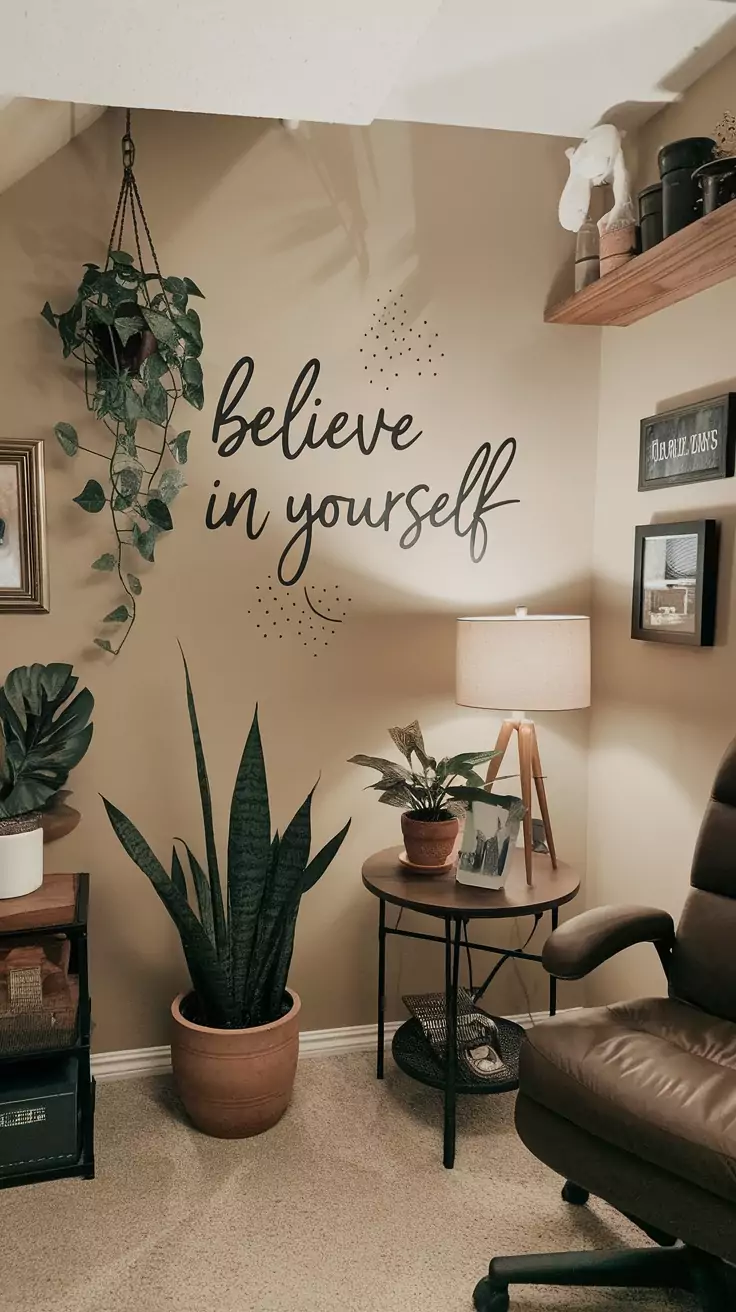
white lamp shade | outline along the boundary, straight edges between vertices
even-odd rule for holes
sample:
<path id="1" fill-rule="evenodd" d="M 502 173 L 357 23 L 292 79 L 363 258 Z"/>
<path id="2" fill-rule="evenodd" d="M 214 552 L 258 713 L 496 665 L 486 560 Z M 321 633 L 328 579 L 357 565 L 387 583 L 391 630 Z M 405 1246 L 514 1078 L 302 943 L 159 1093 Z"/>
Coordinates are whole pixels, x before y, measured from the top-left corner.
<path id="1" fill-rule="evenodd" d="M 584 616 L 518 614 L 513 616 L 461 618 L 457 622 L 456 698 L 457 704 L 486 709 L 552 711 L 584 708 L 590 706 L 590 620 Z"/>

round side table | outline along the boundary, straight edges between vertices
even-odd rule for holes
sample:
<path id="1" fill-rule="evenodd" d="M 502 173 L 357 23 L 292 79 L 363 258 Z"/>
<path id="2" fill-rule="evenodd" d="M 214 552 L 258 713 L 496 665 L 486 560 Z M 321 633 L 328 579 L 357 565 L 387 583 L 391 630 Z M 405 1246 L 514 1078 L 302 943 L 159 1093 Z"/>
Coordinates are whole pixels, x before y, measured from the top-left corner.
<path id="1" fill-rule="evenodd" d="M 442 876 L 428 876 L 405 867 L 398 861 L 399 846 L 372 855 L 363 865 L 362 878 L 366 889 L 379 899 L 377 1079 L 384 1076 L 386 939 L 395 936 L 445 943 L 445 995 L 447 1044 L 444 1064 L 434 1055 L 416 1018 L 408 1019 L 395 1033 L 391 1049 L 398 1066 L 413 1079 L 444 1090 L 444 1167 L 453 1168 L 455 1157 L 457 1093 L 487 1094 L 510 1091 L 518 1086 L 518 1061 L 523 1028 L 510 1021 L 495 1016 L 506 1070 L 499 1079 L 485 1080 L 458 1072 L 456 1039 L 461 945 L 499 957 L 482 987 L 473 992 L 478 1001 L 502 965 L 511 958 L 541 962 L 541 955 L 521 949 L 498 948 L 467 940 L 468 921 L 533 916 L 533 934 L 547 910 L 551 913 L 551 929 L 557 927 L 559 907 L 575 898 L 580 886 L 579 873 L 561 861 L 555 871 L 547 855 L 534 856 L 531 885 L 526 882 L 523 850 L 515 849 L 505 888 L 491 892 L 455 882 L 455 867 Z M 443 920 L 443 935 L 415 932 L 386 924 L 388 904 Z M 550 1016 L 556 1012 L 556 980 L 550 979 Z"/>

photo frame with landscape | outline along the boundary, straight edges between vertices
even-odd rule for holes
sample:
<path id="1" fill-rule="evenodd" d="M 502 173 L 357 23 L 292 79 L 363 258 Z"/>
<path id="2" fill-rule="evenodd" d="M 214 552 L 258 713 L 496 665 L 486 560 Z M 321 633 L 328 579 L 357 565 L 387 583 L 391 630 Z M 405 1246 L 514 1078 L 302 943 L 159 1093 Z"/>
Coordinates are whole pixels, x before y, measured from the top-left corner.
<path id="1" fill-rule="evenodd" d="M 0 612 L 47 613 L 49 608 L 47 571 L 43 443 L 41 439 L 0 439 Z"/>
<path id="2" fill-rule="evenodd" d="M 635 532 L 635 553 L 631 636 L 636 639 L 677 645 L 713 646 L 715 634 L 718 552 L 718 523 L 714 520 L 695 520 L 637 526 Z"/>
<path id="3" fill-rule="evenodd" d="M 511 865 L 510 857 L 515 846 L 524 812 L 524 806 L 520 798 L 497 795 L 489 791 L 487 800 L 472 801 L 466 816 L 456 872 L 457 882 L 491 890 L 503 888 Z"/>

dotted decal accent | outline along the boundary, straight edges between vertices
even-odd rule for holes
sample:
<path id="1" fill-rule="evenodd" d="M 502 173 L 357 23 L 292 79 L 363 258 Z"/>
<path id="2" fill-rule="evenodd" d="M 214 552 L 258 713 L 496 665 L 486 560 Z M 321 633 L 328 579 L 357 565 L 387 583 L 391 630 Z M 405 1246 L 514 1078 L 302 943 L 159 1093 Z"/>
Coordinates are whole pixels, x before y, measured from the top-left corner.
<path id="1" fill-rule="evenodd" d="M 373 311 L 370 324 L 363 336 L 363 343 L 359 349 L 364 372 L 370 385 L 388 393 L 392 384 L 401 378 L 421 377 L 436 378 L 444 355 L 440 348 L 440 334 L 426 318 L 412 320 L 403 293 L 394 294 L 393 289 L 389 288 L 387 301 L 377 297 L 377 308 Z"/>
<path id="2" fill-rule="evenodd" d="M 282 587 L 274 576 L 269 575 L 265 584 L 256 585 L 254 602 L 247 612 L 254 620 L 256 633 L 265 640 L 281 641 L 290 639 L 315 657 L 329 645 L 347 616 L 352 600 L 339 585 L 307 586 L 300 590 Z"/>

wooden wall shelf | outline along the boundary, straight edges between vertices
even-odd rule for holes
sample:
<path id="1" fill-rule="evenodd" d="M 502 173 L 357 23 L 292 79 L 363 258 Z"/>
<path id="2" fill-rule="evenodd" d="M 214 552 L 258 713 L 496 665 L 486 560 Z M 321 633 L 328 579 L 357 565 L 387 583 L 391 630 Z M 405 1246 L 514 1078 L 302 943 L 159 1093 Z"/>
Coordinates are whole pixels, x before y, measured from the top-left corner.
<path id="1" fill-rule="evenodd" d="M 608 326 L 627 326 L 716 284 L 736 276 L 736 200 L 700 219 L 563 302 L 548 309 L 544 316 L 547 323 Z"/>

